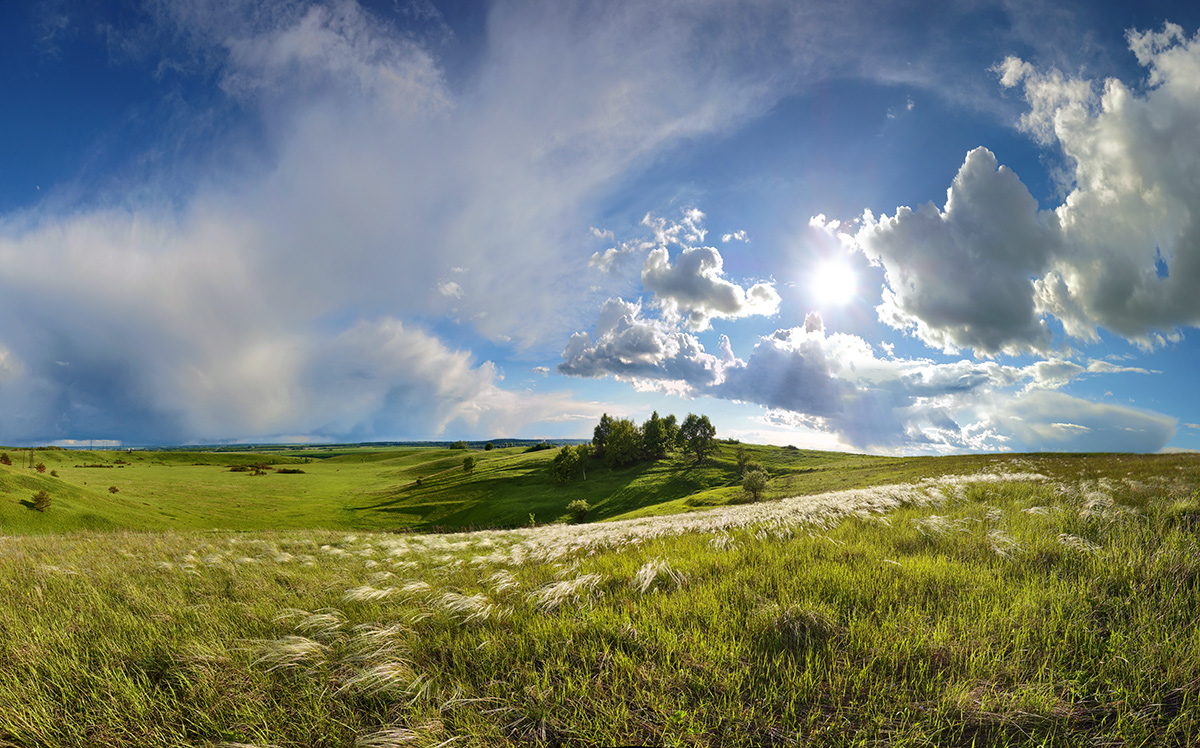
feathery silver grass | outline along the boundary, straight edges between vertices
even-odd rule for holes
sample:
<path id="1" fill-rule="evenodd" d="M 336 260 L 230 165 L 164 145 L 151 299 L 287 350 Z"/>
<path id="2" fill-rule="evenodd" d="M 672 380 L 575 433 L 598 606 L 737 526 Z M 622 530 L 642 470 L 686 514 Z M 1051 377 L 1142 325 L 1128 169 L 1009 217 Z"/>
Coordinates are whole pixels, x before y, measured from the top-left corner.
<path id="1" fill-rule="evenodd" d="M 989 546 L 994 553 L 1002 558 L 1008 558 L 1013 554 L 1021 550 L 1020 544 L 1001 530 L 997 528 L 988 532 L 987 538 Z"/>
<path id="2" fill-rule="evenodd" d="M 677 588 L 683 586 L 685 579 L 683 575 L 670 567 L 668 563 L 661 559 L 652 559 L 640 568 L 631 581 L 632 588 L 640 594 L 644 594 L 658 583 L 656 588 Z"/>
<path id="3" fill-rule="evenodd" d="M 358 602 L 382 600 L 397 594 L 395 587 L 376 588 L 369 585 L 362 585 L 362 586 L 351 588 L 344 593 L 341 599 L 342 603 L 351 602 Z"/>
<path id="4" fill-rule="evenodd" d="M 399 592 L 405 595 L 411 596 L 426 595 L 432 592 L 432 587 L 428 582 L 417 580 L 405 584 L 399 588 Z"/>
<path id="5" fill-rule="evenodd" d="M 444 727 L 440 721 L 434 720 L 412 728 L 404 727 L 388 727 L 360 736 L 355 743 L 355 748 L 394 748 L 398 746 L 406 746 L 416 743 L 428 744 L 430 748 L 443 748 L 460 739 L 456 737 L 445 739 L 435 745 L 429 744 L 444 734 Z"/>
<path id="6" fill-rule="evenodd" d="M 486 595 L 480 593 L 470 596 L 466 596 L 453 592 L 446 592 L 437 598 L 438 604 L 451 615 L 459 617 L 462 623 L 466 623 L 476 620 L 487 620 L 496 612 L 497 608 Z"/>
<path id="7" fill-rule="evenodd" d="M 1072 534 L 1062 533 L 1057 536 L 1058 541 L 1066 547 L 1086 555 L 1094 555 L 1100 551 L 1100 546 L 1089 541 L 1083 538 Z"/>
<path id="8" fill-rule="evenodd" d="M 736 548 L 738 545 L 732 536 L 727 533 L 722 533 L 713 537 L 709 542 L 709 546 L 715 550 L 727 551 Z"/>
<path id="9" fill-rule="evenodd" d="M 258 646 L 258 655 L 253 664 L 259 667 L 265 666 L 267 672 L 304 667 L 310 670 L 324 661 L 327 649 L 326 645 L 306 637 L 290 635 L 274 640 L 266 640 L 255 642 Z"/>
<path id="10" fill-rule="evenodd" d="M 373 624 L 362 624 L 355 626 L 348 642 L 344 659 L 351 662 L 397 661 L 402 659 L 410 652 L 404 639 L 412 632 L 404 623 L 397 622 L 384 626 Z"/>
<path id="11" fill-rule="evenodd" d="M 527 598 L 544 610 L 549 611 L 554 610 L 568 602 L 572 602 L 591 595 L 603 578 L 600 574 L 592 573 L 569 580 L 560 581 L 548 584 L 530 593 Z"/>
<path id="12" fill-rule="evenodd" d="M 406 661 L 394 661 L 379 664 L 365 669 L 345 680 L 337 690 L 338 692 L 353 691 L 374 695 L 385 693 L 408 693 L 416 677 L 411 663 Z"/>
<path id="13" fill-rule="evenodd" d="M 297 631 L 301 631 L 321 639 L 327 639 L 335 636 L 341 632 L 346 622 L 346 617 L 341 611 L 333 608 L 324 608 L 312 613 L 298 609 L 286 609 L 275 617 L 272 621 L 279 623 L 296 620 L 294 627 Z"/>
<path id="14" fill-rule="evenodd" d="M 490 585 L 492 594 L 495 595 L 500 595 L 511 589 L 517 588 L 519 584 L 515 576 L 509 570 L 500 570 L 489 576 L 487 580 Z"/>

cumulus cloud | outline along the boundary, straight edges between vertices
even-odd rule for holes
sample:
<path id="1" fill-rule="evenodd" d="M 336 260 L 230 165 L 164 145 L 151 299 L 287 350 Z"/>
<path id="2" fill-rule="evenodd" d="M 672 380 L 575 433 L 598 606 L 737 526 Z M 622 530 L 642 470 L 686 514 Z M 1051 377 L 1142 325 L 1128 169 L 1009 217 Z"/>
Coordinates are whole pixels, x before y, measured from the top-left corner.
<path id="1" fill-rule="evenodd" d="M 886 287 L 879 313 L 881 320 L 899 329 L 911 329 L 928 343 L 951 352 L 966 347 L 985 354 L 1048 349 L 1050 335 L 1035 306 L 1032 278 L 1042 274 L 1056 245 L 1055 226 L 1039 215 L 1037 203 L 1013 171 L 998 165 L 995 155 L 983 147 L 970 152 L 951 186 L 943 209 L 927 202 L 916 211 L 901 207 L 893 216 L 876 219 L 867 211 L 854 239 L 866 256 L 885 270 Z"/>
<path id="2" fill-rule="evenodd" d="M 769 316 L 778 311 L 780 299 L 772 284 L 763 282 L 757 283 L 746 289 L 724 278 L 722 255 L 713 247 L 687 247 L 676 258 L 675 265 L 671 264 L 669 252 L 664 246 L 651 251 L 644 264 L 641 278 L 644 289 L 654 293 L 669 315 L 681 317 L 688 329 L 699 331 L 707 329 L 713 318 L 735 318 L 757 315 Z"/>
<path id="3" fill-rule="evenodd" d="M 721 360 L 705 351 L 695 336 L 674 329 L 663 321 L 642 317 L 640 304 L 610 298 L 601 308 L 594 337 L 587 332 L 573 333 L 562 355 L 563 361 L 556 367 L 560 373 L 574 376 L 595 377 L 610 375 L 629 382 L 651 382 L 663 389 L 688 390 L 710 384 L 720 378 Z"/>
<path id="4" fill-rule="evenodd" d="M 910 330 L 928 344 L 946 350 L 969 348 L 982 355 L 1048 350 L 1051 342 L 1046 319 L 1057 318 L 1067 335 L 1086 341 L 1098 341 L 1101 327 L 1147 348 L 1177 339 L 1179 328 L 1200 325 L 1200 228 L 1194 207 L 1200 203 L 1200 124 L 1200 38 L 1186 36 L 1178 25 L 1166 24 L 1161 31 L 1128 32 L 1129 47 L 1149 73 L 1147 89 L 1137 93 L 1115 78 L 1099 84 L 1040 69 L 1013 56 L 996 68 L 1002 86 L 1021 90 L 1029 107 L 1018 124 L 1040 143 L 1059 148 L 1069 168 L 1069 194 L 1055 209 L 1042 211 L 1016 175 L 984 148 L 971 151 L 950 188 L 944 207 L 899 208 L 892 217 L 864 214 L 854 240 L 867 257 L 884 268 L 887 277 L 879 318 L 895 328 Z"/>
<path id="5" fill-rule="evenodd" d="M 1093 442 L 1083 439 L 1071 441 L 1064 436 L 1073 426 L 1080 435 L 1087 428 L 1101 440 L 1115 432 L 1100 429 L 1099 419 L 1106 414 L 1134 429 L 1119 441 L 1135 451 L 1156 451 L 1174 434 L 1173 419 L 1119 406 L 1092 407 L 1085 401 L 1065 395 L 1053 400 L 1043 419 L 1035 406 L 1017 407 L 1012 402 L 1040 403 L 1043 393 L 1061 387 L 1081 375 L 1135 370 L 1091 361 L 1087 366 L 1061 359 L 1036 362 L 1026 367 L 1005 366 L 993 361 L 963 360 L 943 364 L 927 359 L 876 355 L 874 348 L 859 336 L 827 332 L 818 314 L 809 314 L 803 327 L 781 329 L 760 339 L 746 360 L 736 357 L 727 337 L 720 336 L 720 356 L 707 353 L 699 340 L 664 319 L 645 318 L 639 304 L 611 298 L 602 309 L 595 334 L 576 333 L 566 348 L 558 371 L 570 375 L 596 377 L 610 375 L 644 389 L 660 389 L 690 396 L 709 396 L 764 406 L 774 426 L 834 433 L 845 445 L 860 449 L 938 451 L 1011 449 L 1014 444 L 1042 445 L 1054 433 L 1063 437 L 1064 450 Z"/>

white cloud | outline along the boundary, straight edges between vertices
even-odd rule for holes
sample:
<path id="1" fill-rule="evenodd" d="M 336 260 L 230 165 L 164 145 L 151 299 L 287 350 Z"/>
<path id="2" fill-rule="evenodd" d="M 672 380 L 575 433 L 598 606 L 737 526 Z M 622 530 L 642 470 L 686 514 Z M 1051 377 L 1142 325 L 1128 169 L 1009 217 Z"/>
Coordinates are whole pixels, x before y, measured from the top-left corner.
<path id="1" fill-rule="evenodd" d="M 673 329 L 663 321 L 642 317 L 640 304 L 610 298 L 601 309 L 594 336 L 584 332 L 572 335 L 562 355 L 563 361 L 557 368 L 560 373 L 576 376 L 599 377 L 611 374 L 619 379 L 636 383 L 651 383 L 658 388 L 684 390 L 709 385 L 720 377 L 721 360 L 706 353 L 695 336 Z"/>
<path id="2" fill-rule="evenodd" d="M 642 269 L 642 285 L 652 292 L 669 315 L 682 317 L 686 327 L 699 332 L 708 328 L 713 318 L 731 319 L 755 315 L 769 316 L 777 312 L 781 299 L 771 283 L 760 282 L 746 289 L 724 278 L 722 255 L 713 247 L 687 247 L 677 256 L 675 264 L 671 265 L 669 251 L 663 246 L 651 251 Z"/>
<path id="3" fill-rule="evenodd" d="M 1080 376 L 1140 370 L 1092 361 L 1086 366 L 1062 359 L 1039 361 L 1025 367 L 1005 366 L 995 362 L 963 360 L 949 363 L 881 356 L 859 336 L 826 332 L 818 314 L 809 314 L 803 327 L 782 329 L 761 338 L 747 359 L 737 359 L 727 337 L 720 336 L 720 355 L 708 354 L 698 340 L 666 320 L 643 317 L 640 305 L 611 298 L 601 311 L 594 338 L 586 332 L 574 335 L 563 354 L 562 374 L 595 377 L 612 375 L 642 390 L 660 389 L 688 396 L 710 396 L 766 407 L 772 425 L 796 433 L 821 432 L 834 435 L 847 447 L 885 451 L 947 451 L 1012 449 L 1016 444 L 1043 445 L 1058 438 L 1067 450 L 1108 439 L 1137 451 L 1156 451 L 1174 434 L 1173 418 L 1117 406 L 1098 407 L 1068 395 L 1045 401 L 1040 393 L 1062 387 Z M 1135 430 L 1124 436 L 1100 423 L 1105 414 Z M 1050 404 L 1043 415 L 1031 404 L 1043 402 Z"/>
<path id="4" fill-rule="evenodd" d="M 438 292 L 444 296 L 455 298 L 462 298 L 463 294 L 462 287 L 456 282 L 451 281 L 447 282 L 439 282 L 437 285 Z"/>
<path id="5" fill-rule="evenodd" d="M 995 420 L 1012 433 L 1022 451 L 1071 451 L 1154 452 L 1160 450 L 1175 433 L 1177 422 L 1175 418 L 1129 407 L 1091 402 L 1053 391 L 1033 391 L 1021 397 L 1006 401 L 997 409 Z"/>
<path id="6" fill-rule="evenodd" d="M 871 262 L 883 266 L 887 285 L 879 311 L 881 321 L 899 329 L 911 329 L 930 345 L 950 351 L 968 347 L 985 354 L 1047 349 L 1051 338 L 1034 305 L 1032 277 L 1042 274 L 1056 243 L 1053 228 L 1039 215 L 1036 201 L 1012 171 L 997 164 L 994 154 L 981 147 L 970 152 L 947 194 L 947 200 L 942 210 L 928 202 L 915 211 L 900 207 L 894 216 L 876 219 L 867 211 L 854 240 Z"/>
<path id="7" fill-rule="evenodd" d="M 865 214 L 855 240 L 865 255 L 885 269 L 887 282 L 879 318 L 895 327 L 912 331 L 928 344 L 947 350 L 971 348 L 978 354 L 1046 352 L 1051 342 L 1045 319 L 1056 318 L 1069 336 L 1095 342 L 1102 327 L 1146 348 L 1179 339 L 1179 328 L 1200 325 L 1200 227 L 1194 211 L 1200 200 L 1200 104 L 1200 37 L 1187 38 L 1179 27 L 1167 24 L 1160 32 L 1129 32 L 1128 41 L 1139 62 L 1149 69 L 1149 86 L 1141 93 L 1112 78 L 1099 86 L 1010 57 L 997 67 L 1003 87 L 1020 87 L 1029 106 L 1019 124 L 1042 144 L 1059 146 L 1069 168 L 1069 194 L 1056 209 L 1041 211 L 1017 176 L 983 148 L 970 152 L 950 189 L 945 207 L 898 208 L 893 218 Z"/>
<path id="8" fill-rule="evenodd" d="M 734 232 L 723 234 L 721 238 L 722 243 L 728 243 L 734 240 L 748 244 L 749 240 L 746 230 L 739 230 Z"/>

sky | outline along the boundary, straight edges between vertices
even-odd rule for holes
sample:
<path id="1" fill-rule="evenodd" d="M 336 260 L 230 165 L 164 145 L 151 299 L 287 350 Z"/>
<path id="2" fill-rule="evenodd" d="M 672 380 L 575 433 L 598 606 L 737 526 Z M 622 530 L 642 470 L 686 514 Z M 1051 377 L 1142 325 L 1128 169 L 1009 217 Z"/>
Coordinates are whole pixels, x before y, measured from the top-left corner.
<path id="1" fill-rule="evenodd" d="M 0 3 L 0 445 L 146 445 L 589 437 L 601 413 L 643 421 L 652 413 L 708 413 L 722 439 L 882 454 L 1200 450 L 1200 7 L 1193 3 L 731 1 L 591 2 L 126 0 L 113 2 Z"/>

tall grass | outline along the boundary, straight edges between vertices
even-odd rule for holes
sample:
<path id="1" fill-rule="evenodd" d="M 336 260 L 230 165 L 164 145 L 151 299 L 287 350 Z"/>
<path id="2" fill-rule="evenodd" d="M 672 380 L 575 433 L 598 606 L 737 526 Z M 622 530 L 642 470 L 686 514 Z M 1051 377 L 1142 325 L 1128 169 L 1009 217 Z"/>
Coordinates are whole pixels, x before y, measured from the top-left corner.
<path id="1" fill-rule="evenodd" d="M 122 534 L 0 538 L 0 746 L 82 745 L 419 746 L 464 745 L 1183 745 L 1200 731 L 1200 648 L 1196 624 L 1200 603 L 1199 505 L 1185 483 L 1122 478 L 1069 482 L 1030 472 L 944 479 L 651 519 L 442 535 L 306 532 L 238 534 Z"/>

